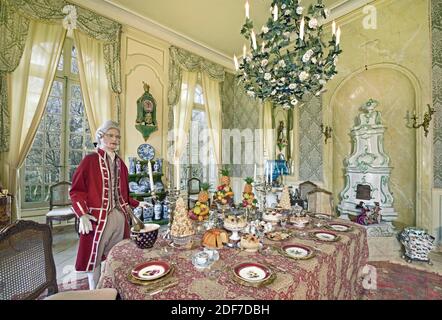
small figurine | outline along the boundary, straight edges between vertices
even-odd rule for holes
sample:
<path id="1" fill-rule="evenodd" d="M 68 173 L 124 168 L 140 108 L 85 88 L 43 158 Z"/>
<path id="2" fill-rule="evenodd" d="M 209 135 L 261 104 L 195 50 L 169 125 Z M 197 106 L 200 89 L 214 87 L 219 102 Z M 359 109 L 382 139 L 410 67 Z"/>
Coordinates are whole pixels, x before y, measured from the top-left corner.
<path id="1" fill-rule="evenodd" d="M 153 168 L 154 173 L 155 172 L 159 172 L 159 168 L 160 168 L 158 161 L 155 161 Z"/>
<path id="2" fill-rule="evenodd" d="M 137 161 L 136 166 L 136 174 L 140 174 L 142 173 L 142 169 L 140 161 Z"/>

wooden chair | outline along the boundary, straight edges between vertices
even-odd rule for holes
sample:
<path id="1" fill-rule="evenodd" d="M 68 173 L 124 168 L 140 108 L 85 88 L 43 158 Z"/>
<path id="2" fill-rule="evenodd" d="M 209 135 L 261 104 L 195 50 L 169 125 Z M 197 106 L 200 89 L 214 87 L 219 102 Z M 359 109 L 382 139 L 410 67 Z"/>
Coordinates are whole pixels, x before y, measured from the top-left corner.
<path id="1" fill-rule="evenodd" d="M 200 179 L 194 177 L 190 179 L 189 179 L 187 183 L 188 204 L 188 208 L 190 208 L 190 202 L 194 202 L 198 201 L 198 195 L 201 190 L 201 184 Z"/>
<path id="2" fill-rule="evenodd" d="M 115 300 L 118 292 L 114 289 L 82 290 L 70 292 L 64 292 L 58 293 L 58 288 L 56 278 L 56 269 L 52 249 L 52 233 L 48 224 L 40 224 L 33 221 L 18 220 L 13 223 L 1 229 L 0 230 L 0 300 L 31 300 L 43 297 L 47 293 L 47 299 L 58 300 L 81 300 L 85 299 L 104 300 Z"/>
<path id="3" fill-rule="evenodd" d="M 46 215 L 46 222 L 52 229 L 53 225 L 53 221 L 67 221 L 74 218 L 75 220 L 75 229 L 78 234 L 79 220 L 73 211 L 71 205 L 71 201 L 69 195 L 69 191 L 71 186 L 71 182 L 63 181 L 50 186 L 49 212 Z"/>
<path id="4" fill-rule="evenodd" d="M 326 190 L 319 188 L 315 188 L 315 189 L 307 193 L 308 209 L 310 212 L 319 213 L 325 214 L 333 216 L 334 214 L 333 201 L 333 197 L 332 193 Z"/>

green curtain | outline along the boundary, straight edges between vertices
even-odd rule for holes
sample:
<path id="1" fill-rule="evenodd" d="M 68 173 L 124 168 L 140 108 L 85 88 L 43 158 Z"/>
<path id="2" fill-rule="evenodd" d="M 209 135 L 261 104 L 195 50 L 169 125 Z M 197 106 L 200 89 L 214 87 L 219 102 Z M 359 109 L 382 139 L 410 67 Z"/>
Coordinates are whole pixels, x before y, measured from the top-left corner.
<path id="1" fill-rule="evenodd" d="M 121 70 L 121 24 L 63 0 L 0 0 L 0 43 L 0 152 L 7 152 L 9 148 L 9 132 L 10 122 L 7 101 L 8 102 L 7 73 L 13 72 L 18 65 L 22 56 L 29 25 L 29 19 L 39 20 L 48 23 L 59 23 L 65 16 L 62 10 L 67 5 L 73 5 L 77 11 L 76 27 L 91 37 L 105 43 L 103 51 L 106 63 L 105 67 L 111 89 L 116 95 L 118 122 L 120 118 Z"/>
<path id="2" fill-rule="evenodd" d="M 212 79 L 220 81 L 224 81 L 225 70 L 222 66 L 203 58 L 183 49 L 172 46 L 170 49 L 169 78 L 168 103 L 170 107 L 177 104 L 180 96 L 181 84 L 181 70 L 192 72 L 198 71 L 206 73 Z"/>
<path id="3" fill-rule="evenodd" d="M 29 20 L 25 17 L 21 16 L 13 7 L 7 5 L 6 1 L 0 0 L 0 34 L 2 35 L 0 38 L 0 152 L 5 152 L 9 150 L 10 124 L 10 117 L 8 107 L 8 97 L 7 74 L 13 72 L 19 64 L 24 48 L 29 26 Z"/>

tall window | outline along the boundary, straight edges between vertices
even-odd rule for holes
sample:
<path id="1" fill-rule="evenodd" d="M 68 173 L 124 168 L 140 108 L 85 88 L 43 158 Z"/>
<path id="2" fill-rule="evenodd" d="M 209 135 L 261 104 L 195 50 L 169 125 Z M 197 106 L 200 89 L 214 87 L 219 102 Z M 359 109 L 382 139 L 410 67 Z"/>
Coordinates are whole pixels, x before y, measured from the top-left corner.
<path id="1" fill-rule="evenodd" d="M 201 180 L 201 182 L 208 182 L 212 184 L 212 188 L 214 187 L 217 180 L 216 164 L 212 144 L 210 141 L 207 123 L 207 119 L 204 104 L 204 99 L 201 85 L 197 85 L 195 89 L 194 104 L 192 112 L 192 116 L 186 148 L 181 158 L 180 163 L 183 163 L 181 172 L 183 172 L 181 184 L 188 182 L 183 180 L 183 178 L 189 179 L 195 177 Z M 184 84 L 182 89 L 187 90 L 186 85 Z M 187 188 L 187 186 L 182 185 L 182 187 Z"/>
<path id="2" fill-rule="evenodd" d="M 49 186 L 60 181 L 71 181 L 73 173 L 84 156 L 93 150 L 90 131 L 85 112 L 80 88 L 78 72 L 77 53 L 72 39 L 67 38 L 58 65 L 56 74 L 41 122 L 30 150 L 26 158 L 22 173 L 21 189 L 22 193 L 22 208 L 28 208 L 47 207 L 49 200 Z"/>

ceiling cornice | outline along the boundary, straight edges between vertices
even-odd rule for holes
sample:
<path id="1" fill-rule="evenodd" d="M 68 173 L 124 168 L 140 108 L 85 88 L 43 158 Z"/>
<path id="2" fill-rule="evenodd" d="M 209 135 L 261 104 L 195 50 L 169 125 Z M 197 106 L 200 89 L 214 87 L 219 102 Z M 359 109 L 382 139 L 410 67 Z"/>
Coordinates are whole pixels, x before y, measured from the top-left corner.
<path id="1" fill-rule="evenodd" d="M 223 53 L 189 37 L 135 12 L 111 0 L 69 0 L 71 2 L 93 11 L 99 13 L 124 25 L 138 29 L 173 45 L 185 49 L 223 66 L 233 73 L 233 63 L 232 58 Z M 329 7 L 330 11 L 330 16 L 324 23 L 345 15 L 373 1 L 374 0 L 342 0 L 341 2 Z"/>

